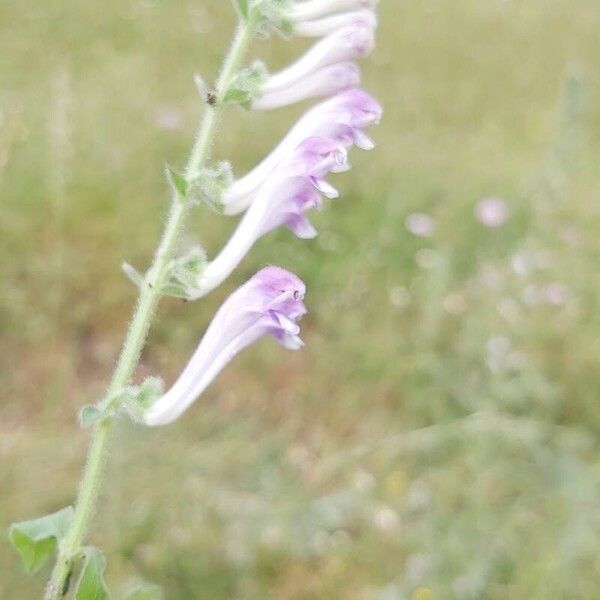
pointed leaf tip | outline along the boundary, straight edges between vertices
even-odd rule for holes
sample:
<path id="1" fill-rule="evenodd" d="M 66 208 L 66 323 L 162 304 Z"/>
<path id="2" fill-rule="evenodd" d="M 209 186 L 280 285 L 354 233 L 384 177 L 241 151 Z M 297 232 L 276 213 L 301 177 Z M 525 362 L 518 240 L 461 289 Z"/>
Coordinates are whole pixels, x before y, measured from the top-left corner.
<path id="1" fill-rule="evenodd" d="M 167 166 L 166 171 L 167 178 L 169 182 L 173 189 L 182 200 L 187 196 L 188 188 L 188 183 L 185 177 L 180 173 L 179 173 Z"/>
<path id="2" fill-rule="evenodd" d="M 248 0 L 233 0 L 234 6 L 240 17 L 246 20 L 248 19 L 249 9 Z"/>
<path id="3" fill-rule="evenodd" d="M 85 547 L 83 554 L 83 558 L 78 579 L 74 589 L 74 600 L 107 600 L 110 596 L 103 576 L 106 565 L 106 559 L 100 550 L 94 547 Z"/>
<path id="4" fill-rule="evenodd" d="M 54 513 L 32 520 L 12 524 L 9 529 L 9 540 L 19 555 L 25 568 L 28 573 L 33 573 L 40 569 L 56 550 L 58 543 L 66 534 L 72 522 L 74 511 L 72 507 L 68 507 Z"/>

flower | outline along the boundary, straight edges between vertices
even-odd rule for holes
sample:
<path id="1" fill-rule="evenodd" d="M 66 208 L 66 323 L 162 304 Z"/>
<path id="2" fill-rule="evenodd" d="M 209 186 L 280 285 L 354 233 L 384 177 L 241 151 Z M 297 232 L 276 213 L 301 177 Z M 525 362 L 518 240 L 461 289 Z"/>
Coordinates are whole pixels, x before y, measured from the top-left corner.
<path id="1" fill-rule="evenodd" d="M 271 75 L 260 87 L 257 98 L 252 102 L 252 108 L 262 110 L 276 108 L 294 103 L 315 96 L 331 95 L 345 89 L 358 86 L 360 79 L 360 73 L 356 65 L 348 61 L 368 55 L 374 48 L 374 29 L 372 25 L 359 20 L 349 25 L 335 30 L 317 43 L 298 60 L 278 73 Z"/>
<path id="2" fill-rule="evenodd" d="M 333 97 L 318 104 L 303 115 L 273 151 L 249 173 L 233 182 L 224 192 L 221 199 L 225 214 L 237 214 L 247 209 L 252 203 L 258 190 L 278 166 L 307 137 L 315 136 L 329 138 L 347 147 L 353 144 L 367 150 L 375 147 L 372 141 L 362 130 L 372 124 L 379 122 L 383 110 L 371 95 L 360 89 L 356 88 L 339 93 Z"/>
<path id="3" fill-rule="evenodd" d="M 380 0 L 304 0 L 306 1 L 294 2 L 292 7 L 288 10 L 286 16 L 292 23 L 306 21 L 323 17 L 333 13 L 353 11 L 366 8 L 374 9 Z"/>
<path id="4" fill-rule="evenodd" d="M 508 218 L 508 210 L 504 200 L 499 198 L 489 197 L 480 200 L 475 207 L 475 216 L 484 226 L 494 228 L 502 226 Z"/>
<path id="5" fill-rule="evenodd" d="M 431 217 L 424 213 L 416 212 L 409 214 L 405 221 L 406 228 L 414 235 L 418 237 L 430 237 L 433 235 L 435 228 L 435 223 Z"/>
<path id="6" fill-rule="evenodd" d="M 323 68 L 307 75 L 303 79 L 271 91 L 262 90 L 261 96 L 252 102 L 252 108 L 256 110 L 269 110 L 292 104 L 310 98 L 320 96 L 328 96 L 343 90 L 357 86 L 360 82 L 360 72 L 357 66 L 351 62 L 345 62 Z"/>
<path id="7" fill-rule="evenodd" d="M 321 194 L 329 198 L 336 198 L 339 192 L 325 180 L 326 175 L 332 172 L 339 172 L 347 169 L 347 152 L 344 146 L 332 139 L 312 137 L 303 141 L 264 183 L 259 190 L 253 202 L 224 248 L 215 259 L 206 265 L 200 275 L 194 292 L 190 295 L 190 299 L 196 299 L 205 295 L 223 282 L 236 267 L 259 238 L 270 231 L 282 225 L 286 226 L 300 238 L 307 239 L 316 237 L 316 231 L 305 215 L 308 210 L 321 207 Z"/>
<path id="8" fill-rule="evenodd" d="M 372 29 L 376 29 L 378 23 L 376 15 L 372 10 L 365 9 L 348 12 L 345 12 L 312 20 L 298 21 L 292 24 L 292 32 L 296 35 L 310 37 L 319 37 L 324 36 L 348 26 L 361 24 Z"/>
<path id="9" fill-rule="evenodd" d="M 267 267 L 257 273 L 226 300 L 215 315 L 193 356 L 172 387 L 144 413 L 144 423 L 150 426 L 166 425 L 177 419 L 202 393 L 227 364 L 242 350 L 263 336 L 270 335 L 286 348 L 293 350 L 299 349 L 304 344 L 300 338 L 297 322 L 306 312 L 304 303 L 305 285 L 296 275 L 278 267 Z"/>

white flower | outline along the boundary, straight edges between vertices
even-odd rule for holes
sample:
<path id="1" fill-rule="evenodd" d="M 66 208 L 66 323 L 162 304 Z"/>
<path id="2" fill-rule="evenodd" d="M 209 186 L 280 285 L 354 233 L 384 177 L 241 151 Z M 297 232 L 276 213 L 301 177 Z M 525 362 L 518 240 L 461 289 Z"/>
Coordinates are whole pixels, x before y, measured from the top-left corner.
<path id="1" fill-rule="evenodd" d="M 272 91 L 263 90 L 261 96 L 252 102 L 252 108 L 256 110 L 270 110 L 305 100 L 313 97 L 324 96 L 329 96 L 349 88 L 356 87 L 360 82 L 360 71 L 354 63 L 345 62 L 322 68 L 307 75 L 302 79 L 285 86 L 280 86 Z"/>
<path id="2" fill-rule="evenodd" d="M 260 88 L 266 93 L 277 91 L 302 81 L 306 77 L 324 67 L 338 63 L 353 60 L 367 55 L 373 50 L 375 42 L 373 28 L 360 22 L 335 31 L 312 46 L 303 56 L 286 68 L 279 72 L 270 76 L 266 82 Z"/>
<path id="3" fill-rule="evenodd" d="M 300 2 L 295 2 L 286 15 L 289 20 L 293 22 L 315 19 L 334 13 L 345 11 L 354 11 L 358 9 L 370 8 L 373 9 L 378 5 L 379 0 L 308 0 Z"/>
<path id="4" fill-rule="evenodd" d="M 355 11 L 342 13 L 311 20 L 294 22 L 292 26 L 293 33 L 296 35 L 310 37 L 322 37 L 346 27 L 360 24 L 375 30 L 377 26 L 378 22 L 376 14 L 371 10 L 359 10 Z"/>
<path id="5" fill-rule="evenodd" d="M 505 201 L 499 198 L 490 197 L 488 198 L 484 198 L 478 202 L 475 208 L 475 216 L 484 226 L 494 228 L 502 226 L 508 218 L 508 211 Z"/>
<path id="6" fill-rule="evenodd" d="M 435 228 L 435 224 L 432 218 L 428 214 L 417 212 L 409 214 L 405 221 L 406 228 L 414 235 L 420 237 L 430 237 L 433 235 Z"/>

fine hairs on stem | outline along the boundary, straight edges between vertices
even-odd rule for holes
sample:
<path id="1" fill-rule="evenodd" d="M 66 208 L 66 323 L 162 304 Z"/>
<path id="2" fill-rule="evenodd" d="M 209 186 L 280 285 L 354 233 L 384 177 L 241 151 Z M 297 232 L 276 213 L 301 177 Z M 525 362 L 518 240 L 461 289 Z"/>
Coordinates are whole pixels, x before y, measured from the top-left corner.
<path id="1" fill-rule="evenodd" d="M 59 600 L 71 595 L 79 600 L 109 598 L 103 575 L 106 561 L 99 550 L 83 543 L 101 488 L 102 474 L 115 415 L 124 412 L 138 423 L 152 427 L 170 424 L 188 410 L 223 369 L 241 351 L 264 336 L 272 337 L 286 349 L 297 350 L 303 346 L 298 322 L 305 313 L 305 283 L 293 273 L 274 265 L 261 269 L 222 303 L 203 335 L 193 356 L 167 392 L 159 378 L 150 377 L 138 386 L 131 383 L 159 301 L 165 295 L 196 301 L 220 285 L 236 268 L 259 238 L 282 225 L 303 240 L 318 235 L 306 213 L 340 194 L 327 180 L 328 174 L 349 170 L 348 153 L 354 145 L 367 151 L 375 146 L 363 130 L 379 121 L 382 111 L 375 99 L 358 87 L 361 72 L 353 61 L 372 52 L 377 21 L 375 10 L 377 0 L 290 0 L 287 4 L 272 0 L 233 0 L 240 22 L 213 89 L 197 76 L 196 85 L 205 102 L 204 113 L 184 173 L 166 169 L 172 193 L 168 217 L 151 266 L 144 275 L 125 263 L 124 272 L 140 290 L 130 326 L 104 398 L 96 404 L 83 407 L 79 416 L 82 426 L 92 428 L 93 433 L 75 505 L 38 519 L 12 524 L 9 537 L 28 570 L 35 571 L 56 551 L 57 557 L 45 595 L 46 600 Z M 225 108 L 232 103 L 253 110 L 269 110 L 312 97 L 326 98 L 306 112 L 272 153 L 245 176 L 234 179 L 230 163 L 208 164 L 213 141 Z M 205 202 L 220 208 L 224 216 L 243 214 L 234 232 L 217 256 L 210 261 L 201 247 L 176 257 L 178 241 L 192 208 Z M 273 32 L 323 38 L 286 70 L 272 76 L 260 61 L 244 68 L 244 61 L 251 38 Z M 338 73 L 353 75 L 336 78 Z"/>
<path id="2" fill-rule="evenodd" d="M 107 393 L 108 398 L 114 396 L 118 390 L 129 383 L 139 360 L 161 293 L 161 286 L 165 278 L 166 267 L 174 251 L 175 246 L 190 206 L 173 193 L 169 216 L 151 268 L 147 276 L 147 285 L 141 286 L 137 306 Z M 88 523 L 98 495 L 102 468 L 112 422 L 110 417 L 103 420 L 96 425 L 79 490 L 73 523 L 67 535 L 59 545 L 58 557 L 46 590 L 46 600 L 56 600 L 64 596 L 68 589 L 67 580 L 70 576 L 74 561 L 78 556 Z M 187 178 L 202 166 L 207 157 L 221 110 L 207 105 L 186 170 Z M 217 86 L 217 94 L 221 98 L 226 91 L 228 81 L 243 61 L 250 36 L 250 24 L 239 25 L 234 41 L 224 62 Z"/>

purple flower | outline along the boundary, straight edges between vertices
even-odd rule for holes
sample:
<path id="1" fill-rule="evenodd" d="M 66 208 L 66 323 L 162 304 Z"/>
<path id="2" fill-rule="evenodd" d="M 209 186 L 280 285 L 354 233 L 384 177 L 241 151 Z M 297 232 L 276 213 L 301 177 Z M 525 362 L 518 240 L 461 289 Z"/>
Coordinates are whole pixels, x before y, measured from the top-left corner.
<path id="1" fill-rule="evenodd" d="M 259 189 L 254 200 L 225 246 L 215 259 L 205 266 L 196 285 L 196 291 L 190 295 L 190 299 L 195 299 L 203 296 L 222 283 L 237 266 L 257 240 L 266 233 L 282 225 L 287 227 L 299 237 L 305 239 L 315 237 L 316 231 L 305 215 L 308 210 L 321 207 L 321 194 L 331 199 L 338 196 L 338 191 L 324 179 L 330 172 L 339 172 L 347 169 L 347 149 L 335 140 L 315 137 L 305 140 L 284 160 Z"/>
<path id="2" fill-rule="evenodd" d="M 266 335 L 272 336 L 287 349 L 296 350 L 304 345 L 299 336 L 299 327 L 296 322 L 307 312 L 304 303 L 305 285 L 296 275 L 278 267 L 268 267 L 261 270 L 229 297 L 218 310 L 193 356 L 174 384 L 144 415 L 144 422 L 149 426 L 165 425 L 177 419 L 202 393 L 227 364 L 244 348 Z"/>
<path id="3" fill-rule="evenodd" d="M 262 90 L 262 95 L 251 103 L 254 110 L 269 110 L 285 106 L 311 98 L 322 96 L 329 96 L 343 90 L 355 87 L 360 83 L 360 72 L 357 66 L 351 62 L 344 62 L 322 68 L 305 76 L 303 79 L 271 91 Z"/>
<path id="4" fill-rule="evenodd" d="M 225 214 L 236 214 L 245 210 L 252 204 L 258 190 L 274 171 L 305 138 L 313 136 L 329 138 L 348 148 L 353 144 L 364 149 L 372 149 L 374 145 L 371 139 L 362 130 L 372 124 L 379 122 L 382 112 L 381 107 L 371 95 L 357 88 L 342 92 L 312 108 L 303 115 L 274 150 L 258 165 L 246 175 L 236 180 L 224 193 L 222 199 Z"/>

